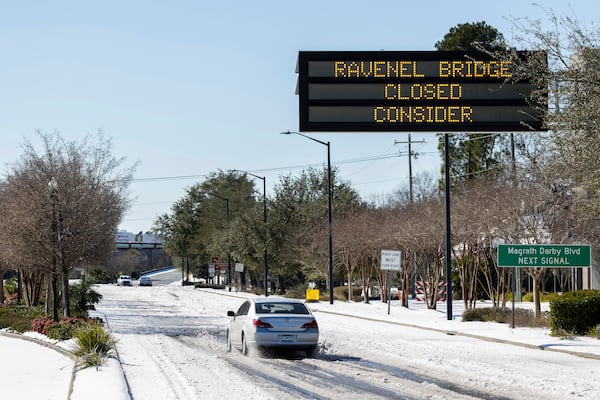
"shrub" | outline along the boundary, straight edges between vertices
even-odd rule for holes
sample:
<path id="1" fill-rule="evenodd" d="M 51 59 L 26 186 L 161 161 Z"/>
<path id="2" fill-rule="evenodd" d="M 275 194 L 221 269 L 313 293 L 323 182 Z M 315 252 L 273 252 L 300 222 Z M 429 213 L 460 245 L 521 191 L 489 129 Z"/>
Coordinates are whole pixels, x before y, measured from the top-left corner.
<path id="1" fill-rule="evenodd" d="M 199 283 L 195 283 L 194 286 L 196 288 L 200 288 L 217 289 L 221 290 L 225 289 L 225 286 L 223 285 L 213 284 Z"/>
<path id="2" fill-rule="evenodd" d="M 32 319 L 40 317 L 45 315 L 45 312 L 42 306 L 30 307 L 13 304 L 5 307 L 0 307 L 0 329 L 7 328 L 17 332 L 24 332 L 32 329 Z"/>
<path id="3" fill-rule="evenodd" d="M 550 302 L 555 298 L 560 295 L 557 293 L 541 293 L 540 301 L 543 302 Z M 522 301 L 525 302 L 533 302 L 533 298 L 534 294 L 533 292 L 525 293 L 522 297 Z"/>
<path id="4" fill-rule="evenodd" d="M 76 339 L 76 347 L 74 353 L 79 359 L 79 365 L 85 367 L 89 367 L 93 366 L 98 367 L 104 364 L 105 360 L 109 356 L 113 349 L 116 341 L 109 332 L 105 331 L 101 325 L 96 323 L 85 325 L 76 331 L 74 335 Z"/>
<path id="5" fill-rule="evenodd" d="M 463 321 L 478 321 L 489 322 L 508 323 L 512 324 L 513 313 L 511 308 L 498 308 L 489 307 L 485 308 L 478 308 L 465 310 L 462 315 Z M 543 316 L 536 319 L 534 313 L 530 310 L 519 308 L 515 308 L 515 326 L 528 327 L 544 327 L 548 326 L 547 317 Z"/>
<path id="6" fill-rule="evenodd" d="M 600 324 L 599 324 L 595 326 L 589 329 L 589 330 L 587 333 L 588 336 L 598 339 L 600 339 Z"/>
<path id="7" fill-rule="evenodd" d="M 53 323 L 49 325 L 46 329 L 46 334 L 49 338 L 57 340 L 67 340 L 72 338 L 77 330 L 83 327 L 87 323 L 79 318 L 72 318 L 74 317 L 66 318 L 63 317 L 58 323 Z"/>
<path id="8" fill-rule="evenodd" d="M 303 283 L 296 285 L 296 287 L 288 289 L 285 294 L 285 297 L 290 298 L 295 298 L 300 299 L 305 298 L 306 294 L 307 285 L 308 284 Z M 263 291 L 264 293 L 264 288 Z"/>
<path id="9" fill-rule="evenodd" d="M 95 309 L 95 305 L 102 299 L 102 295 L 91 288 L 89 281 L 83 281 L 79 284 L 70 286 L 69 297 L 70 297 L 71 313 L 74 316 L 82 318 L 87 318 L 87 311 Z"/>
<path id="10" fill-rule="evenodd" d="M 557 297 L 550 302 L 550 310 L 549 319 L 552 334 L 557 335 L 562 331 L 571 332 L 578 334 L 586 334 L 591 329 L 600 323 L 600 290 L 582 290 L 575 292 L 569 292 Z"/>
<path id="11" fill-rule="evenodd" d="M 553 336 L 558 337 L 561 339 L 573 339 L 577 336 L 575 332 L 573 331 L 568 331 L 564 329 L 560 328 L 557 329 L 552 331 L 551 334 Z"/>
<path id="12" fill-rule="evenodd" d="M 256 295 L 261 295 L 261 290 L 260 286 L 254 286 L 253 288 L 252 286 L 251 292 Z"/>
<path id="13" fill-rule="evenodd" d="M 111 283 L 116 281 L 116 276 L 103 270 L 100 268 L 96 268 L 89 271 L 87 276 L 87 280 L 92 283 L 103 284 Z"/>
<path id="14" fill-rule="evenodd" d="M 348 301 L 348 286 L 340 286 L 338 287 L 334 287 L 334 299 L 342 301 Z M 352 286 L 353 301 L 358 301 L 362 300 L 361 297 L 362 291 L 362 287 L 358 286 Z"/>
<path id="15" fill-rule="evenodd" d="M 32 331 L 46 335 L 47 330 L 50 325 L 56 323 L 52 318 L 44 317 L 39 317 L 41 318 L 36 318 L 31 321 L 31 329 Z"/>
<path id="16" fill-rule="evenodd" d="M 46 337 L 57 340 L 67 340 L 71 338 L 73 334 L 72 328 L 68 325 L 57 323 L 53 323 L 46 328 Z"/>
<path id="17" fill-rule="evenodd" d="M 17 279 L 13 276 L 6 280 L 4 284 L 4 288 L 9 295 L 16 294 L 18 288 L 17 283 Z"/>
<path id="18" fill-rule="evenodd" d="M 522 295 L 522 301 L 525 302 L 533 302 L 533 297 L 534 293 L 533 292 L 529 292 Z"/>
<path id="19" fill-rule="evenodd" d="M 506 308 L 498 308 L 489 307 L 485 308 L 476 308 L 468 309 L 464 311 L 462 317 L 463 321 L 469 321 L 498 322 L 507 322 L 505 318 L 508 310 L 508 314 L 511 311 Z"/>

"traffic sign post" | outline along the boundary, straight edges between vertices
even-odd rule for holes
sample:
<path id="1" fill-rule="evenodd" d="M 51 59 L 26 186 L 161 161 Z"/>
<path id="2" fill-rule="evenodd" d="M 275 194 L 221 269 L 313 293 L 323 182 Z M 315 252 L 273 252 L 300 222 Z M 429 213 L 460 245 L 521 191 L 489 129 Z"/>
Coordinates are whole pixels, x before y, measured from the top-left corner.
<path id="1" fill-rule="evenodd" d="M 388 281 L 388 315 L 390 314 L 391 292 L 391 277 L 392 271 L 400 271 L 401 267 L 401 251 L 397 250 L 381 250 L 380 266 L 382 270 L 387 270 L 388 272 L 387 283 Z"/>
<path id="2" fill-rule="evenodd" d="M 590 245 L 573 245 L 553 244 L 533 245 L 525 244 L 498 244 L 497 259 L 498 267 L 510 267 L 515 268 L 514 274 L 514 285 L 513 292 L 516 290 L 517 286 L 517 272 L 519 268 L 568 268 L 585 267 L 589 268 L 591 265 L 591 250 Z M 513 293 L 512 310 L 512 328 L 515 328 L 515 297 Z"/>

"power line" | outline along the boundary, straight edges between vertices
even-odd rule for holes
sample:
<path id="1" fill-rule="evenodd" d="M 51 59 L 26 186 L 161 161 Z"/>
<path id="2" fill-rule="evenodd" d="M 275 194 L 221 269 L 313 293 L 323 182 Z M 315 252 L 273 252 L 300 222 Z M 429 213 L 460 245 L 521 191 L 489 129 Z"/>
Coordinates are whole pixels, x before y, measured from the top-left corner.
<path id="1" fill-rule="evenodd" d="M 174 176 L 160 177 L 138 178 L 131 179 L 130 182 L 141 182 L 160 181 L 177 180 L 190 179 L 205 178 L 208 176 L 203 174 L 199 174 L 197 175 L 186 175 Z"/>
<path id="2" fill-rule="evenodd" d="M 194 175 L 186 175 L 172 176 L 158 177 L 136 178 L 130 180 L 130 182 L 152 182 L 176 180 L 207 178 L 209 175 L 201 174 Z M 356 163 L 394 158 L 398 158 L 408 154 L 402 153 L 395 153 L 393 154 L 382 154 L 384 155 L 366 157 L 344 160 L 339 161 L 334 164 L 338 165 Z M 319 166 L 323 164 L 305 164 L 303 165 L 298 165 L 283 167 L 278 167 L 262 169 L 248 170 L 248 172 L 262 173 L 292 170 Z"/>

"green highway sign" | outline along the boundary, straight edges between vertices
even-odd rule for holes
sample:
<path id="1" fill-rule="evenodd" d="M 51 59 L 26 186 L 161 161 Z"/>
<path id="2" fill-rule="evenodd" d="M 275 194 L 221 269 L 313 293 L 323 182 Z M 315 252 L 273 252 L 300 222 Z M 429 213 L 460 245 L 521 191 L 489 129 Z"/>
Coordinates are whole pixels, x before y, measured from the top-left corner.
<path id="1" fill-rule="evenodd" d="M 500 244 L 498 247 L 498 267 L 515 267 L 556 268 L 587 267 L 591 267 L 591 252 L 590 245 L 566 245 L 558 244 L 538 245 L 516 244 Z"/>

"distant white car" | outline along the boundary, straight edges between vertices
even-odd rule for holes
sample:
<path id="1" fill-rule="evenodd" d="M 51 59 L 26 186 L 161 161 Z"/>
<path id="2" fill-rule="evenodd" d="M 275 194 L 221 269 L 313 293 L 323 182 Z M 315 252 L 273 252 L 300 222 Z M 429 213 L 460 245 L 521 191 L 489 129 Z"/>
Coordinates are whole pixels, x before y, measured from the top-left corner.
<path id="1" fill-rule="evenodd" d="M 131 279 L 132 278 L 128 275 L 120 275 L 118 279 L 117 280 L 117 285 L 120 286 L 132 286 Z"/>

